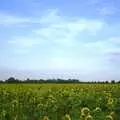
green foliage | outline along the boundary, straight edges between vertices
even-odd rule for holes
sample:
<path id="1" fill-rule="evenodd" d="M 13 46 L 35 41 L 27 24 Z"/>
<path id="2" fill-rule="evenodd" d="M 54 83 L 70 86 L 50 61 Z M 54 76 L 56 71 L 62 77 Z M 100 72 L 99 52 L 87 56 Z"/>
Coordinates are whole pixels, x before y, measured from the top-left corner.
<path id="1" fill-rule="evenodd" d="M 117 84 L 103 84 L 105 85 L 97 84 L 68 84 L 41 84 L 43 85 L 37 84 L 1 84 L 0 87 L 0 120 L 120 120 L 119 116 L 120 112 L 119 108 L 120 106 L 120 96 L 119 92 L 120 90 L 120 86 Z"/>

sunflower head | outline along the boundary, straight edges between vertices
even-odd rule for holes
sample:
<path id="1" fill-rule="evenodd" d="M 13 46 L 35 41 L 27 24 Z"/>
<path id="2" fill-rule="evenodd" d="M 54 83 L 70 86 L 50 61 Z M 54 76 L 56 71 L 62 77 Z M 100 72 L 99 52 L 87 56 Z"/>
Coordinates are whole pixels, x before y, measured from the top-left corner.
<path id="1" fill-rule="evenodd" d="M 106 116 L 106 119 L 104 120 L 113 120 L 113 117 L 110 115 Z"/>
<path id="2" fill-rule="evenodd" d="M 65 120 L 71 120 L 71 118 L 69 114 L 66 114 L 65 116 Z"/>
<path id="3" fill-rule="evenodd" d="M 48 120 L 50 119 L 46 116 L 44 116 L 43 120 Z"/>
<path id="4" fill-rule="evenodd" d="M 81 120 L 85 120 L 86 116 L 85 114 L 81 114 L 80 119 Z"/>
<path id="5" fill-rule="evenodd" d="M 83 115 L 87 116 L 91 113 L 90 112 L 89 108 L 85 107 L 86 108 L 82 108 L 81 113 L 81 114 L 85 114 Z"/>
<path id="6" fill-rule="evenodd" d="M 110 115 L 111 116 L 113 117 L 111 118 L 116 118 L 116 116 L 115 112 L 111 112 Z"/>
<path id="7" fill-rule="evenodd" d="M 90 115 L 88 115 L 85 120 L 93 120 L 92 116 Z"/>
<path id="8" fill-rule="evenodd" d="M 99 107 L 95 107 L 97 108 L 93 111 L 96 113 L 100 113 L 101 112 L 101 108 Z"/>

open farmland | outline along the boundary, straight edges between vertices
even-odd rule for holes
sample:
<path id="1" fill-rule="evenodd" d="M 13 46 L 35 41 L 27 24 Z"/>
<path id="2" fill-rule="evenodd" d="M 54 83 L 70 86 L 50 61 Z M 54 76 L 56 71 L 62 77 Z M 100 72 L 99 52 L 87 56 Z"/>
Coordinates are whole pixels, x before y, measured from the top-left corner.
<path id="1" fill-rule="evenodd" d="M 118 84 L 1 84 L 0 87 L 0 120 L 49 120 L 47 119 L 54 120 L 106 120 L 120 120 L 120 85 Z"/>

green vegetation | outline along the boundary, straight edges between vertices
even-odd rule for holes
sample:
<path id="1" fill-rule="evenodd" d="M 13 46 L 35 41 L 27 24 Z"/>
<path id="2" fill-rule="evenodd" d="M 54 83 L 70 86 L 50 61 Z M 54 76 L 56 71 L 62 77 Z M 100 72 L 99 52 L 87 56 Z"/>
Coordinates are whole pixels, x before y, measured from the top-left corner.
<path id="1" fill-rule="evenodd" d="M 40 84 L 24 84 L 20 83 L 22 84 L 0 84 L 0 120 L 120 120 L 120 85 L 118 84 Z"/>
<path id="2" fill-rule="evenodd" d="M 82 84 L 87 84 L 85 83 L 90 84 L 97 84 L 95 83 L 102 84 L 108 84 L 109 83 L 116 84 L 114 83 L 119 84 L 120 82 L 120 80 L 117 81 L 113 80 L 109 81 L 111 80 L 107 81 L 83 81 L 75 79 L 66 79 L 68 80 L 60 79 L 46 79 L 48 80 L 42 79 L 38 80 L 32 79 L 27 78 L 26 80 L 20 80 L 13 77 L 12 77 L 8 78 L 8 79 L 3 81 L 2 79 L 0 82 L 1 83 L 28 83 L 32 84 L 30 83 L 34 84 L 39 83 L 37 84 L 51 83 L 61 84 L 65 84 L 68 83 L 66 84 L 70 83 L 69 84 L 73 83 L 76 84 L 74 83 L 79 84 L 77 83 Z"/>

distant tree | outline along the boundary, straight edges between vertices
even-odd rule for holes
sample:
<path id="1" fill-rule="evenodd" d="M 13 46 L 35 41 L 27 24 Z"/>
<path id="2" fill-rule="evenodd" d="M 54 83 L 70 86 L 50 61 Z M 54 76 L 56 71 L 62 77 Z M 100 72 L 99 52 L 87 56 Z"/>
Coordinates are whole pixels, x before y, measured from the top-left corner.
<path id="1" fill-rule="evenodd" d="M 116 80 L 111 80 L 111 84 L 112 82 L 114 85 L 115 81 Z"/>
<path id="2" fill-rule="evenodd" d="M 0 79 L 0 83 L 3 83 L 2 79 L 1 81 Z"/>
<path id="3" fill-rule="evenodd" d="M 17 80 L 13 77 L 9 77 L 11 78 L 7 78 L 9 79 L 5 81 L 8 83 L 15 83 L 16 81 Z"/>
<path id="4" fill-rule="evenodd" d="M 29 77 L 28 79 L 27 77 L 27 81 L 30 81 Z"/>
<path id="5" fill-rule="evenodd" d="M 106 81 L 104 82 L 107 84 L 110 82 Z"/>
<path id="6" fill-rule="evenodd" d="M 116 83 L 120 83 L 120 79 L 119 81 Z"/>

